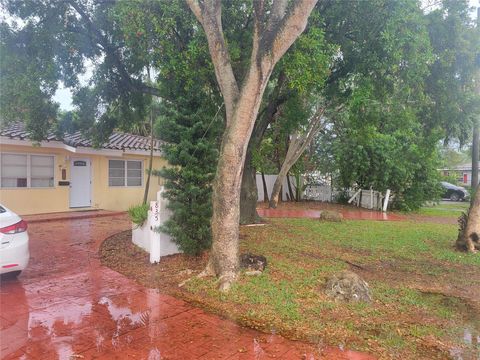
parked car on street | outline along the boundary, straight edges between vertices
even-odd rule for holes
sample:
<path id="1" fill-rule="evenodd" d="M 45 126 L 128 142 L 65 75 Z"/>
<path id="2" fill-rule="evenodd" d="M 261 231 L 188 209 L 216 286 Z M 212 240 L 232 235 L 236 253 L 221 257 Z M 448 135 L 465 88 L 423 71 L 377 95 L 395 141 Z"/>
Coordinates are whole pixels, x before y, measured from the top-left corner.
<path id="1" fill-rule="evenodd" d="M 441 182 L 441 186 L 443 187 L 444 192 L 442 198 L 446 199 L 450 199 L 452 201 L 464 201 L 468 200 L 469 196 L 468 192 L 465 188 L 458 186 L 452 184 L 447 182 Z"/>
<path id="2" fill-rule="evenodd" d="M 27 230 L 27 223 L 16 214 L 4 206 L 0 205 L 0 274 L 10 273 L 13 276 L 17 276 L 27 267 L 29 260 L 29 238 Z"/>

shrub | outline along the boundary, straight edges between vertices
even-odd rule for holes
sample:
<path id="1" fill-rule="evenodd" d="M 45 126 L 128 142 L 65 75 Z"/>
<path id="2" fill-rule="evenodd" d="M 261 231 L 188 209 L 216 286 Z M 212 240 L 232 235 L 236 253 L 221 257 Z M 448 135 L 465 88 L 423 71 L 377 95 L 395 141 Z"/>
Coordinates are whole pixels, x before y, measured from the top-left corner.
<path id="1" fill-rule="evenodd" d="M 177 97 L 176 104 L 164 104 L 162 111 L 164 115 L 157 120 L 156 129 L 160 137 L 166 144 L 163 148 L 165 158 L 173 166 L 154 171 L 153 174 L 163 177 L 165 181 L 165 192 L 163 196 L 169 201 L 168 208 L 172 211 L 171 216 L 161 228 L 164 232 L 168 233 L 183 252 L 190 255 L 198 255 L 211 247 L 211 229 L 210 222 L 212 214 L 212 184 L 215 174 L 218 154 L 219 138 L 222 123 L 221 119 L 214 119 L 218 108 L 209 104 L 202 98 L 196 100 L 192 96 L 188 99 Z"/>
<path id="2" fill-rule="evenodd" d="M 148 217 L 149 204 L 142 204 L 140 205 L 133 206 L 128 209 L 128 213 L 132 222 L 136 224 L 136 225 L 140 227 L 144 224 Z"/>

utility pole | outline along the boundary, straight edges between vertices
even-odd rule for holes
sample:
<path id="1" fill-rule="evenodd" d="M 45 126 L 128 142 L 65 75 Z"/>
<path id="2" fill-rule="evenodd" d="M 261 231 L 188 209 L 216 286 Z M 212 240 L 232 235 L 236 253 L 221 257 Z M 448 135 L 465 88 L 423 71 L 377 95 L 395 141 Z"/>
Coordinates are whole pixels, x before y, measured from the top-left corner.
<path id="1" fill-rule="evenodd" d="M 471 186 L 473 190 L 477 189 L 479 185 L 479 155 L 480 151 L 479 147 L 480 137 L 480 116 L 479 113 L 474 121 L 473 137 L 472 148 L 472 171 Z M 476 53 L 476 65 L 477 67 L 476 71 L 475 86 L 477 95 L 480 95 L 480 53 Z M 478 34 L 480 31 L 480 7 L 477 7 L 477 23 L 476 28 Z"/>

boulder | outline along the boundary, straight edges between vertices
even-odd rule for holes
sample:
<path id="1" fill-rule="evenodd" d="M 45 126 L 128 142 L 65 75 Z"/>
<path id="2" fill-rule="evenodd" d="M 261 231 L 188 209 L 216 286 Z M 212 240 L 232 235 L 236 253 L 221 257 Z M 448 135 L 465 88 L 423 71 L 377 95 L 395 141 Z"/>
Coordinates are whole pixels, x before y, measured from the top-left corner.
<path id="1" fill-rule="evenodd" d="M 327 281 L 325 289 L 325 294 L 334 299 L 347 302 L 371 302 L 371 296 L 368 283 L 365 281 L 358 275 L 352 271 L 344 270 L 330 277 Z"/>
<path id="2" fill-rule="evenodd" d="M 244 254 L 240 254 L 240 267 L 248 272 L 263 272 L 267 265 L 267 261 L 265 257 L 260 255 L 256 255 L 248 253 Z"/>
<path id="3" fill-rule="evenodd" d="M 336 222 L 340 222 L 343 220 L 343 216 L 341 213 L 334 211 L 327 210 L 323 210 L 320 214 L 320 220 L 325 221 Z"/>

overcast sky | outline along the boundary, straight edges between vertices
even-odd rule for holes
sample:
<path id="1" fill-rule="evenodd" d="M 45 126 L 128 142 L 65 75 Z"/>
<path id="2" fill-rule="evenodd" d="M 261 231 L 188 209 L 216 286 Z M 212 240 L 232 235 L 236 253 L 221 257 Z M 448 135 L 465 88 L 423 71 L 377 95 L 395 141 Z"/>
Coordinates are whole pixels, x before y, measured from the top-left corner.
<path id="1" fill-rule="evenodd" d="M 65 89 L 61 83 L 60 86 L 55 95 L 54 100 L 59 103 L 62 110 L 72 110 L 72 95 L 70 90 L 66 88 Z M 86 83 L 91 75 L 91 65 L 87 67 L 87 72 L 82 78 Z M 469 0 L 470 6 L 475 7 L 479 6 L 480 0 Z M 439 0 L 421 0 L 427 4 L 433 4 Z M 472 11 L 472 17 L 476 17 L 476 11 Z"/>

